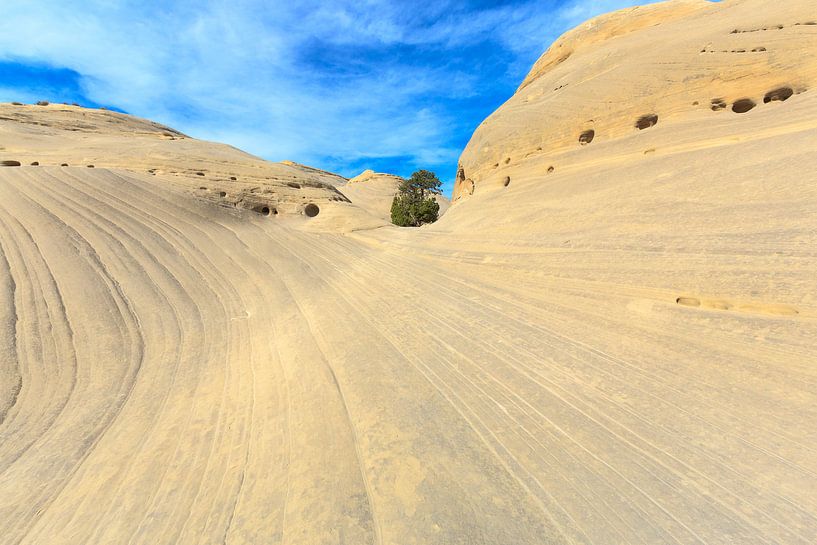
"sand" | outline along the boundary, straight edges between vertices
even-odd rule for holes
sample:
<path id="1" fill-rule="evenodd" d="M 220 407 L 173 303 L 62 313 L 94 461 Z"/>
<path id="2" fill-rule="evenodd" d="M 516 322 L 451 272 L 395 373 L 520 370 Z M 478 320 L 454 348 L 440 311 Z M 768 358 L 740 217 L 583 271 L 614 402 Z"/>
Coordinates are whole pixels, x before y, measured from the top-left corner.
<path id="1" fill-rule="evenodd" d="M 478 129 L 460 161 L 464 171 L 451 207 L 436 224 L 418 229 L 392 228 L 338 176 L 295 164 L 269 163 L 225 146 L 202 142 L 129 116 L 62 106 L 0 106 L 0 159 L 22 163 L 0 169 L 0 536 L 8 544 L 146 543 L 311 544 L 812 544 L 817 533 L 817 173 L 817 77 L 814 70 L 817 32 L 810 0 L 679 2 L 649 9 L 665 15 L 618 29 L 548 70 L 541 61 L 519 91 Z M 741 64 L 728 55 L 699 53 L 718 28 L 724 42 L 755 35 L 768 60 Z M 546 96 L 558 71 L 589 79 Z M 724 76 L 678 83 L 706 61 Z M 621 50 L 617 77 L 590 61 Z M 762 102 L 765 93 L 788 84 L 794 91 L 785 101 Z M 588 145 L 577 141 L 587 119 L 595 119 L 596 135 Z M 734 113 L 730 105 L 747 96 L 758 104 L 748 113 Z M 594 108 L 593 93 L 605 86 L 616 99 Z M 784 29 L 731 34 L 732 30 L 781 23 Z M 649 83 L 643 95 L 632 95 L 636 71 Z M 653 112 L 659 123 L 639 131 L 636 120 Z M 254 209 L 258 204 L 280 209 L 269 216 Z M 713 112 L 712 98 L 722 98 L 728 107 Z"/>

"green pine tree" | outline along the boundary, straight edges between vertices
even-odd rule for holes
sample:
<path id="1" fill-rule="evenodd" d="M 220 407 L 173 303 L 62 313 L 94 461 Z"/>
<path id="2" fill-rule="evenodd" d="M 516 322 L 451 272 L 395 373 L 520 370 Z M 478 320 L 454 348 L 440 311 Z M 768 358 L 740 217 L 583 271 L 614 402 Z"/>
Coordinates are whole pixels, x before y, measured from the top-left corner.
<path id="1" fill-rule="evenodd" d="M 391 213 L 392 223 L 399 226 L 407 226 L 416 227 L 428 223 L 432 223 L 438 219 L 439 205 L 434 198 L 434 194 L 440 194 L 442 183 L 433 172 L 426 170 L 418 170 L 412 174 L 410 178 L 403 180 L 398 187 L 398 192 L 395 196 L 392 204 Z"/>

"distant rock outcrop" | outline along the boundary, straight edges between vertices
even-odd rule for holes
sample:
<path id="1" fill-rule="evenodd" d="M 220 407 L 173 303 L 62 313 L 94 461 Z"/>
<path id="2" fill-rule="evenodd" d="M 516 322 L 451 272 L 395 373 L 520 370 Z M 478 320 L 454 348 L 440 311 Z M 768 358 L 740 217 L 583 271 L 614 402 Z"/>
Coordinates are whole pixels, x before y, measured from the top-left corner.
<path id="1" fill-rule="evenodd" d="M 278 163 L 269 162 L 227 145 L 197 140 L 164 125 L 117 112 L 59 104 L 36 106 L 16 104 L 0 104 L 0 129 L 13 137 L 2 153 L 1 161 L 9 166 L 22 164 L 45 167 L 74 165 L 100 169 L 121 169 L 159 177 L 165 187 L 184 192 L 228 210 L 254 212 L 262 216 L 282 218 L 291 217 L 312 218 L 322 216 L 314 225 L 344 229 L 380 223 L 358 208 L 351 206 L 347 198 L 336 188 L 347 180 L 335 174 L 289 161 Z"/>
<path id="2" fill-rule="evenodd" d="M 348 180 L 346 184 L 340 187 L 341 192 L 354 204 L 362 208 L 374 216 L 388 222 L 391 222 L 391 206 L 402 178 L 391 174 L 377 173 L 372 170 L 366 170 L 357 176 Z M 443 215 L 450 205 L 450 201 L 444 195 L 435 195 L 435 199 L 440 206 L 439 215 Z"/>

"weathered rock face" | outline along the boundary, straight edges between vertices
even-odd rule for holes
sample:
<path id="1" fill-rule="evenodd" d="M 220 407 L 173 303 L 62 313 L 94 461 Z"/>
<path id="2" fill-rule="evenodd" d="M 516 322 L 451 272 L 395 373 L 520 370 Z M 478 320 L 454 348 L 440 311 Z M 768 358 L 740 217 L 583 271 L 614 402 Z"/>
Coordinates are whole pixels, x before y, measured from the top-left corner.
<path id="1" fill-rule="evenodd" d="M 690 135 L 696 132 L 700 140 L 730 133 L 728 125 L 743 115 L 763 116 L 762 111 L 778 107 L 782 101 L 803 102 L 810 98 L 797 96 L 817 87 L 817 13 L 811 0 L 794 0 L 772 4 L 766 0 L 734 0 L 714 3 L 703 0 L 679 0 L 623 10 L 596 18 L 565 34 L 539 59 L 514 96 L 479 126 L 461 157 L 453 202 L 476 193 L 510 185 L 525 179 L 546 177 L 550 168 L 598 160 L 610 143 L 628 141 L 633 145 L 615 150 L 620 155 L 626 150 L 644 152 L 653 147 L 647 133 L 673 131 Z M 524 164 L 532 168 L 522 174 Z"/>
<path id="2" fill-rule="evenodd" d="M 119 169 L 150 174 L 159 177 L 166 187 L 184 192 L 231 210 L 254 212 L 264 216 L 310 217 L 306 208 L 311 204 L 324 211 L 347 206 L 349 201 L 335 188 L 346 178 L 327 172 L 291 162 L 273 163 L 248 154 L 231 146 L 194 139 L 163 125 L 116 112 L 57 104 L 47 106 L 0 104 L 0 136 L 4 148 L 0 151 L 1 159 L 19 161 L 25 166 L 49 166 Z"/>

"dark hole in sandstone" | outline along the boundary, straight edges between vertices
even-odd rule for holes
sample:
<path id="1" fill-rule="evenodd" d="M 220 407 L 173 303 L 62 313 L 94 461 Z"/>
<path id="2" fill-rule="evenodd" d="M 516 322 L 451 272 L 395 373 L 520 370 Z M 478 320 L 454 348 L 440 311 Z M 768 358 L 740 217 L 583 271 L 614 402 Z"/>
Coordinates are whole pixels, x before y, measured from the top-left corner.
<path id="1" fill-rule="evenodd" d="M 39 162 L 37 161 L 35 161 L 31 163 L 31 166 L 39 166 Z"/>
<path id="2" fill-rule="evenodd" d="M 511 180 L 509 176 L 506 176 L 503 181 L 503 186 L 505 187 L 509 186 Z"/>
<path id="3" fill-rule="evenodd" d="M 260 214 L 265 216 L 269 216 L 272 212 L 270 207 L 268 206 L 260 206 L 253 209 Z"/>
<path id="4" fill-rule="evenodd" d="M 642 116 L 638 119 L 635 126 L 640 130 L 643 130 L 651 127 L 657 124 L 658 120 L 658 116 L 655 114 L 651 114 Z"/>
<path id="5" fill-rule="evenodd" d="M 61 166 L 63 167 L 67 167 L 70 166 L 66 163 L 62 163 Z"/>
<path id="6" fill-rule="evenodd" d="M 583 131 L 579 137 L 579 141 L 581 145 L 585 145 L 591 143 L 595 136 L 595 131 L 591 129 L 592 130 Z"/>
<path id="7" fill-rule="evenodd" d="M 238 179 L 234 176 L 232 176 L 231 175 L 230 180 L 235 181 Z"/>
<path id="8" fill-rule="evenodd" d="M 227 196 L 227 193 L 224 191 L 220 191 L 219 194 L 219 196 L 223 198 Z"/>
<path id="9" fill-rule="evenodd" d="M 753 109 L 756 105 L 754 101 L 750 99 L 746 98 L 734 102 L 732 106 L 732 111 L 736 113 L 745 113 Z"/>
<path id="10" fill-rule="evenodd" d="M 196 172 L 196 175 L 200 176 L 204 176 L 206 175 L 202 172 Z"/>
<path id="11" fill-rule="evenodd" d="M 4 161 L 0 161 L 0 166 L 14 167 L 18 167 L 22 165 L 19 161 L 11 160 L 2 160 Z"/>
<path id="12" fill-rule="evenodd" d="M 504 164 L 509 164 L 511 160 L 511 158 L 509 157 L 507 158 L 506 158 L 504 162 L 506 163 Z"/>
<path id="13" fill-rule="evenodd" d="M 769 92 L 764 96 L 764 103 L 769 103 L 773 101 L 784 101 L 791 97 L 794 93 L 790 87 L 783 87 Z"/>
<path id="14" fill-rule="evenodd" d="M 319 207 L 315 204 L 313 203 L 309 203 L 311 204 L 307 204 L 304 210 L 305 215 L 309 217 L 314 217 L 318 215 L 320 211 Z"/>
<path id="15" fill-rule="evenodd" d="M 297 189 L 301 189 L 301 185 L 297 183 L 292 182 L 288 182 L 287 185 L 292 188 Z"/>
<path id="16" fill-rule="evenodd" d="M 713 111 L 717 111 L 722 110 L 726 108 L 726 102 L 722 99 L 720 98 L 716 98 L 711 100 L 711 108 Z"/>
<path id="17" fill-rule="evenodd" d="M 96 167 L 92 164 L 90 164 L 86 166 L 88 167 L 86 168 L 94 168 Z"/>
<path id="18" fill-rule="evenodd" d="M 548 172 L 549 174 L 554 172 L 555 168 L 554 166 L 550 166 L 547 170 L 547 174 Z"/>

